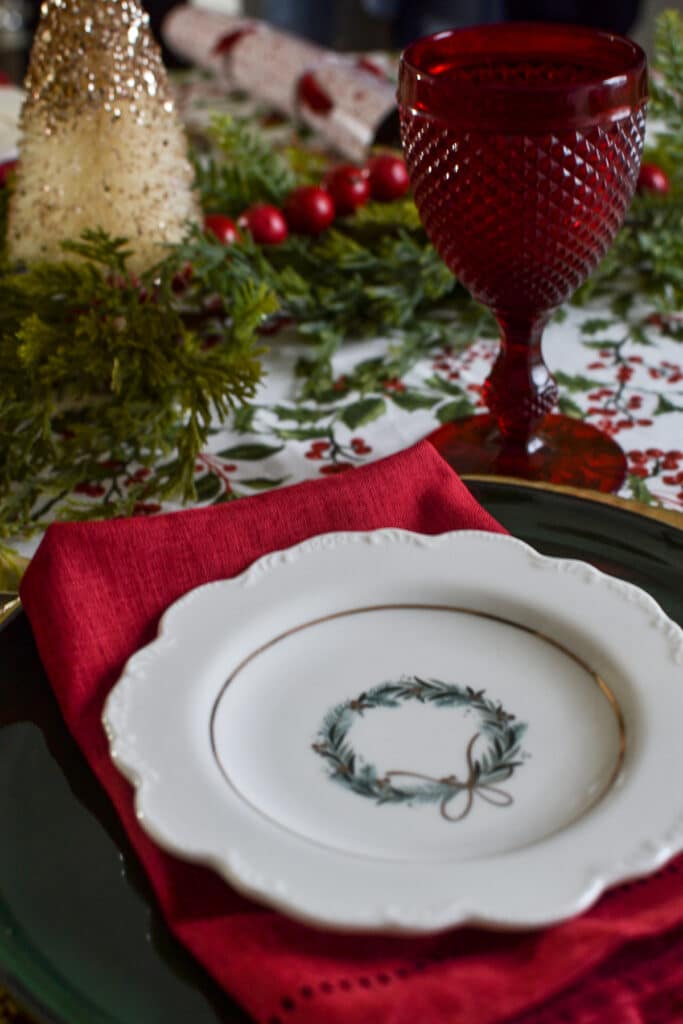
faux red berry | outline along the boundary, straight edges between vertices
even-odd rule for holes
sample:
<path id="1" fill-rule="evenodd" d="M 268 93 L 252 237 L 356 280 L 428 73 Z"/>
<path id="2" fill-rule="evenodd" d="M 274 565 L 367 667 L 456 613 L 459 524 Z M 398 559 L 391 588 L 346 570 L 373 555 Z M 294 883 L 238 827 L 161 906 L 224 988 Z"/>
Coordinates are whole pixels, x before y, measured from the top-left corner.
<path id="1" fill-rule="evenodd" d="M 188 262 L 173 276 L 171 286 L 174 293 L 179 294 L 185 292 L 191 282 L 193 275 L 193 269 L 191 263 Z"/>
<path id="2" fill-rule="evenodd" d="M 207 232 L 211 234 L 221 243 L 225 245 L 230 245 L 240 240 L 240 236 L 237 226 L 231 219 L 224 215 L 220 214 L 211 214 L 204 217 L 204 227 Z"/>
<path id="3" fill-rule="evenodd" d="M 277 207 L 267 204 L 256 204 L 248 209 L 239 219 L 238 223 L 240 227 L 248 231 L 257 244 L 277 245 L 285 241 L 288 236 L 288 228 L 286 220 L 282 213 Z"/>
<path id="4" fill-rule="evenodd" d="M 325 178 L 325 185 L 334 202 L 337 213 L 341 215 L 351 214 L 366 203 L 370 197 L 370 183 L 368 170 L 350 165 L 341 165 L 330 170 Z"/>
<path id="5" fill-rule="evenodd" d="M 370 179 L 370 189 L 372 198 L 381 201 L 390 201 L 400 198 L 408 191 L 410 183 L 406 166 L 403 160 L 390 154 L 382 154 L 371 159 L 367 165 Z"/>
<path id="6" fill-rule="evenodd" d="M 284 210 L 288 225 L 293 232 L 309 235 L 317 235 L 330 226 L 334 219 L 336 211 L 333 199 L 325 189 L 319 186 L 301 186 L 293 191 L 287 199 Z"/>
<path id="7" fill-rule="evenodd" d="M 637 183 L 637 191 L 640 193 L 653 193 L 663 195 L 667 194 L 670 190 L 670 182 L 668 176 L 658 165 L 651 163 L 645 163 L 641 165 Z"/>

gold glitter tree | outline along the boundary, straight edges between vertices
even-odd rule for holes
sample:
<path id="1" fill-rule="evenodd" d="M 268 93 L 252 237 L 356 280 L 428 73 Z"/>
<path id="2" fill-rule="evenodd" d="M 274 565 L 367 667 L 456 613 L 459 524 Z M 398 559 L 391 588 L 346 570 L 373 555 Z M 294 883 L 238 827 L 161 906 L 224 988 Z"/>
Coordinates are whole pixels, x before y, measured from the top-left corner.
<path id="1" fill-rule="evenodd" d="M 179 242 L 190 222 L 199 220 L 198 204 L 192 190 L 192 169 L 186 156 L 186 141 L 175 112 L 159 49 L 149 30 L 148 17 L 137 0 L 44 0 L 25 85 L 27 94 L 21 117 L 20 159 L 9 214 L 9 250 L 12 258 L 28 262 L 65 258 L 59 242 L 68 238 L 78 238 L 84 229 L 100 227 L 113 236 L 125 236 L 131 244 L 130 270 L 139 271 L 153 264 L 163 253 L 163 243 Z"/>

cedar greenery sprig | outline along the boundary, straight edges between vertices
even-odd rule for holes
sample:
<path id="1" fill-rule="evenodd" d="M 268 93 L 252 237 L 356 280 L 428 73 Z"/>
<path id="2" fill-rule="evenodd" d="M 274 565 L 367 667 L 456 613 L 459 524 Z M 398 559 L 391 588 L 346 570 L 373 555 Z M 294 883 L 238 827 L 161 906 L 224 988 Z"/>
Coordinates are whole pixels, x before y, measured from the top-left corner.
<path id="1" fill-rule="evenodd" d="M 0 536 L 40 528 L 56 503 L 63 501 L 74 491 L 103 499 L 94 509 L 67 503 L 60 508 L 60 515 L 94 514 L 105 516 L 132 512 L 138 504 L 174 496 L 186 500 L 194 497 L 193 472 L 196 456 L 205 442 L 213 416 L 225 417 L 232 407 L 254 395 L 260 372 L 256 349 L 256 329 L 275 307 L 275 300 L 265 285 L 245 276 L 229 293 L 228 308 L 219 316 L 201 316 L 197 327 L 189 327 L 177 301 L 171 299 L 178 264 L 173 259 L 137 280 L 126 273 L 126 244 L 94 230 L 66 246 L 68 251 L 87 258 L 79 262 L 46 263 L 0 276 L 0 405 L 3 430 L 0 439 Z"/>

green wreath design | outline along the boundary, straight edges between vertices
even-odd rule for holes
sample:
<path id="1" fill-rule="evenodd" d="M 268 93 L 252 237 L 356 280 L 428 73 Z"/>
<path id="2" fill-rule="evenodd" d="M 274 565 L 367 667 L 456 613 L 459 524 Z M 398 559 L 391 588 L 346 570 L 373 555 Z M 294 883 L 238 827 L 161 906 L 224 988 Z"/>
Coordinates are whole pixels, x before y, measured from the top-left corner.
<path id="1" fill-rule="evenodd" d="M 353 792 L 382 804 L 395 803 L 439 803 L 441 816 L 451 822 L 461 821 L 470 813 L 476 796 L 495 806 L 509 806 L 514 799 L 498 785 L 508 780 L 524 758 L 520 743 L 528 725 L 517 720 L 500 705 L 487 698 L 484 691 L 409 675 L 396 682 L 386 682 L 360 694 L 355 698 L 336 705 L 325 717 L 311 748 L 325 759 L 330 777 Z M 374 708 L 397 708 L 412 700 L 441 707 L 460 707 L 470 709 L 479 716 L 478 728 L 469 741 L 466 750 L 467 776 L 459 779 L 455 774 L 437 777 L 400 769 L 387 771 L 380 775 L 375 766 L 356 753 L 349 739 L 349 733 L 357 717 Z M 448 805 L 461 794 L 465 797 L 463 810 L 452 814 Z M 480 739 L 488 739 L 486 748 L 475 755 L 475 747 Z M 399 778 L 412 781 L 397 783 Z"/>

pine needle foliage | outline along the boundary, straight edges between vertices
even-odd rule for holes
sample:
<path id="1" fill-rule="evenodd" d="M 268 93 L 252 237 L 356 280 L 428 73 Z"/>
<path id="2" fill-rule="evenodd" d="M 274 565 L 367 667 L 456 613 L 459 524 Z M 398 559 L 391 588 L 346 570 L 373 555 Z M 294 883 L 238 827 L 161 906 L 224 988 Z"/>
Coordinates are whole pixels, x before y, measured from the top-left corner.
<path id="1" fill-rule="evenodd" d="M 198 328 L 189 326 L 172 290 L 178 262 L 173 257 L 154 272 L 137 279 L 126 274 L 126 243 L 93 230 L 64 248 L 81 260 L 39 264 L 0 276 L 0 423 L 0 536 L 40 527 L 53 505 L 75 490 L 103 499 L 92 512 L 100 516 L 128 513 L 151 498 L 193 498 L 193 467 L 214 416 L 226 416 L 231 408 L 253 395 L 261 372 L 255 348 L 255 330 L 275 304 L 267 288 L 250 277 L 228 293 L 231 297 L 223 315 L 202 320 Z M 67 502 L 61 513 L 70 516 L 81 514 Z"/>
<path id="2" fill-rule="evenodd" d="M 242 119 L 213 115 L 209 131 L 210 152 L 196 155 L 194 163 L 198 188 L 202 197 L 203 208 L 206 213 L 218 212 L 230 216 L 237 216 L 256 201 L 279 205 L 298 182 L 297 176 L 285 157 L 278 153 L 255 128 Z"/>

